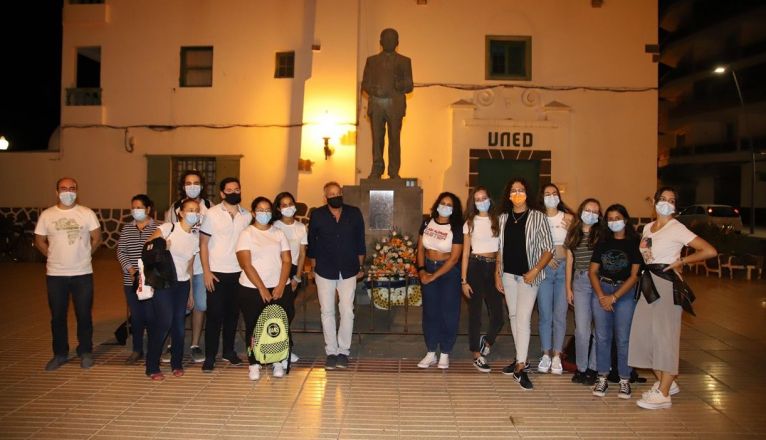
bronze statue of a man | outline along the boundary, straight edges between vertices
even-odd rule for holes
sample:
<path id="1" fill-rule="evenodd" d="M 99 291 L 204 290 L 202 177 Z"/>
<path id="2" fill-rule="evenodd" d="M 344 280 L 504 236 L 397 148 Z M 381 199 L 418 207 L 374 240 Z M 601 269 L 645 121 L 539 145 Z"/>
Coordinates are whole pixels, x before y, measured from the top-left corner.
<path id="1" fill-rule="evenodd" d="M 388 174 L 391 179 L 399 178 L 399 171 L 401 159 L 400 133 L 406 109 L 406 101 L 405 94 L 413 90 L 411 59 L 395 52 L 398 45 L 398 34 L 396 30 L 389 28 L 382 31 L 380 37 L 380 43 L 383 49 L 381 53 L 368 57 L 364 70 L 362 84 L 362 91 L 368 94 L 368 115 L 371 122 L 373 142 L 372 146 L 373 160 L 370 178 L 380 178 L 385 170 L 385 164 L 383 159 L 384 141 L 387 125 L 388 135 Z"/>

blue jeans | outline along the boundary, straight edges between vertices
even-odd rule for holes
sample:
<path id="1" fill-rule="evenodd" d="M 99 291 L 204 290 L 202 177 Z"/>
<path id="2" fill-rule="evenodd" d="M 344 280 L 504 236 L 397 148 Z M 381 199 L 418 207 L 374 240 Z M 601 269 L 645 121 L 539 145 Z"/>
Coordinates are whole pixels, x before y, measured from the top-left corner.
<path id="1" fill-rule="evenodd" d="M 51 314 L 52 348 L 55 356 L 66 357 L 69 351 L 67 318 L 70 293 L 74 305 L 77 322 L 77 333 L 78 341 L 77 354 L 92 353 L 92 338 L 93 332 L 92 315 L 93 293 L 93 274 L 85 274 L 74 276 L 47 276 L 46 280 L 49 306 Z"/>
<path id="2" fill-rule="evenodd" d="M 598 374 L 603 375 L 608 375 L 611 368 L 611 353 L 613 336 L 616 343 L 618 373 L 621 379 L 630 379 L 631 369 L 628 365 L 629 338 L 633 315 L 636 305 L 634 298 L 634 289 L 629 289 L 613 306 L 614 312 L 607 312 L 601 306 L 596 295 L 593 296 L 592 305 L 596 330 L 597 360 Z M 605 295 L 610 295 L 620 287 L 601 281 L 601 287 Z"/>
<path id="3" fill-rule="evenodd" d="M 539 319 L 539 331 L 542 351 L 549 351 L 562 352 L 566 329 L 566 322 L 568 307 L 566 296 L 565 279 L 566 264 L 563 260 L 555 270 L 548 265 L 545 269 L 545 278 L 541 283 L 538 290 L 537 299 Z"/>
<path id="4" fill-rule="evenodd" d="M 422 324 L 425 341 L 429 352 L 436 352 L 438 347 L 443 354 L 451 353 L 456 340 L 460 314 L 461 298 L 460 267 L 457 263 L 449 271 L 430 283 L 422 286 L 423 303 L 422 308 Z M 426 259 L 425 264 L 427 273 L 434 273 L 443 265 L 445 261 L 435 261 Z"/>
<path id="5" fill-rule="evenodd" d="M 130 312 L 130 327 L 132 335 L 132 351 L 138 353 L 144 353 L 143 346 L 143 341 L 145 330 L 147 329 L 151 313 L 151 304 L 150 300 L 139 301 L 136 292 L 135 286 L 127 286 L 123 285 L 127 304 Z"/>
<path id="6" fill-rule="evenodd" d="M 153 315 L 148 327 L 149 333 L 149 341 L 146 359 L 146 374 L 148 375 L 160 372 L 160 361 L 165 339 L 169 331 L 171 338 L 171 369 L 182 369 L 182 363 L 184 346 L 185 322 L 185 314 L 190 285 L 189 281 L 175 282 L 170 288 L 157 290 L 151 300 L 153 311 Z"/>
<path id="7" fill-rule="evenodd" d="M 573 293 L 575 328 L 575 341 L 576 363 L 578 371 L 585 372 L 587 368 L 595 371 L 597 370 L 596 355 L 596 341 L 593 337 L 593 299 L 595 295 L 589 279 L 587 270 L 574 271 L 572 287 Z"/>
<path id="8" fill-rule="evenodd" d="M 191 284 L 192 292 L 194 300 L 194 310 L 200 312 L 205 312 L 207 309 L 207 290 L 204 284 L 204 274 L 194 274 L 192 277 Z"/>

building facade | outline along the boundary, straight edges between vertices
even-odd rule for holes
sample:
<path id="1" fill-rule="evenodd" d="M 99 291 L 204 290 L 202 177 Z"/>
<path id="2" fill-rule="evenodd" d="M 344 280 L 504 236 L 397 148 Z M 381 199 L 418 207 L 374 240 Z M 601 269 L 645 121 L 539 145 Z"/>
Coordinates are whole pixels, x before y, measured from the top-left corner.
<path id="1" fill-rule="evenodd" d="M 366 58 L 380 51 L 379 36 L 383 28 L 394 27 L 401 37 L 398 51 L 412 59 L 415 90 L 407 96 L 407 111 L 402 130 L 402 176 L 418 178 L 427 210 L 438 193 L 447 189 L 465 198 L 470 187 L 483 183 L 497 192 L 508 176 L 526 176 L 536 187 L 549 181 L 559 184 L 565 201 L 574 207 L 585 197 L 598 197 L 604 205 L 623 202 L 635 217 L 649 217 L 656 183 L 657 123 L 657 65 L 646 45 L 657 45 L 657 1 L 459 0 L 258 0 L 107 0 L 102 3 L 66 3 L 64 7 L 61 125 L 55 151 L 2 154 L 0 183 L 25 190 L 0 194 L 0 208 L 41 207 L 53 204 L 56 178 L 68 174 L 79 179 L 81 203 L 100 210 L 127 208 L 132 195 L 147 191 L 162 208 L 177 196 L 176 178 L 180 170 L 193 167 L 206 173 L 209 193 L 218 194 L 213 182 L 231 174 L 241 178 L 245 200 L 289 190 L 310 207 L 322 204 L 322 185 L 330 180 L 353 185 L 370 173 L 372 136 L 360 84 Z M 332 155 L 325 155 L 325 137 Z"/>
<path id="2" fill-rule="evenodd" d="M 717 203 L 741 208 L 742 221 L 749 225 L 751 208 L 754 202 L 757 224 L 762 224 L 766 216 L 766 156 L 760 153 L 766 149 L 766 60 L 766 4 L 758 1 L 738 0 L 727 2 L 714 2 L 698 0 L 669 0 L 660 3 L 661 64 L 660 97 L 659 175 L 662 181 L 679 187 L 684 205 Z"/>

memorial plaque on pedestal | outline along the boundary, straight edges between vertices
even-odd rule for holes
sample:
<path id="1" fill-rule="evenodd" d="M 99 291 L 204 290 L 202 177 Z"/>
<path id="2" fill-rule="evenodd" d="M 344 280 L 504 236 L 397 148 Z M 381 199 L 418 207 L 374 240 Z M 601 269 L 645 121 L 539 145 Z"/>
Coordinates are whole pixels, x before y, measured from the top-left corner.
<path id="1" fill-rule="evenodd" d="M 361 179 L 359 185 L 350 186 L 344 186 L 344 200 L 348 203 L 359 207 L 364 217 L 366 231 L 365 236 L 369 255 L 371 254 L 370 248 L 375 241 L 389 234 L 392 229 L 396 229 L 405 234 L 415 237 L 419 229 L 423 211 L 423 193 L 415 178 L 403 178 L 399 179 Z"/>

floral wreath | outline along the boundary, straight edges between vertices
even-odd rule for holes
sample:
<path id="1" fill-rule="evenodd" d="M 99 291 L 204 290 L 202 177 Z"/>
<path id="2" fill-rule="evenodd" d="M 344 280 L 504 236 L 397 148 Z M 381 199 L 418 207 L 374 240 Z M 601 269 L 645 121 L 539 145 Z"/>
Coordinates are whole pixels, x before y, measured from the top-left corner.
<path id="1" fill-rule="evenodd" d="M 393 279 L 399 279 L 417 276 L 417 265 L 416 261 L 417 255 L 414 243 L 408 234 L 407 236 L 394 228 L 388 234 L 373 244 L 374 252 L 370 261 L 369 260 L 368 280 L 384 278 Z"/>

